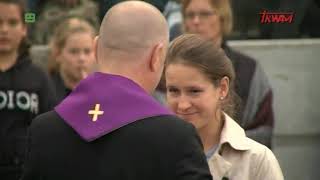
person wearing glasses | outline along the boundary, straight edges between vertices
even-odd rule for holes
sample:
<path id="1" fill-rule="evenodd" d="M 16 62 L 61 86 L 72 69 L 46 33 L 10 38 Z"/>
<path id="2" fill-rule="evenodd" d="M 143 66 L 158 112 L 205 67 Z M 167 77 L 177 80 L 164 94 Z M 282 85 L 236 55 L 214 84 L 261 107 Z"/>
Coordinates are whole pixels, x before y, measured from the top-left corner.
<path id="1" fill-rule="evenodd" d="M 225 51 L 226 55 L 230 58 L 235 69 L 236 76 L 235 83 L 235 89 L 241 100 L 238 107 L 238 113 L 236 117 L 240 126 L 245 129 L 247 136 L 271 148 L 272 140 L 272 135 L 274 123 L 274 116 L 272 104 L 273 102 L 273 93 L 267 77 L 260 64 L 256 60 L 229 47 L 226 41 L 226 37 L 231 33 L 233 21 L 230 0 L 182 0 L 183 29 L 187 33 L 193 33 L 198 34 L 207 39 L 211 40 L 216 46 L 220 47 Z"/>

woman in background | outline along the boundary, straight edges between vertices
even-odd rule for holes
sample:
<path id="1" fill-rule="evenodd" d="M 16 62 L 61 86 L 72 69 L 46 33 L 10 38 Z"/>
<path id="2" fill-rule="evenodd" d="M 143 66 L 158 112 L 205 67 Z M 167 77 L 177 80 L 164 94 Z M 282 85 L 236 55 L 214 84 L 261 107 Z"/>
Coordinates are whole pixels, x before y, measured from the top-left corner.
<path id="1" fill-rule="evenodd" d="M 271 150 L 265 146 L 247 137 L 244 130 L 240 127 L 232 117 L 234 117 L 234 99 L 237 97 L 233 90 L 234 85 L 235 73 L 231 62 L 221 49 L 214 45 L 213 41 L 202 38 L 198 35 L 182 35 L 173 41 L 169 49 L 166 61 L 165 74 L 167 101 L 169 106 L 176 115 L 185 120 L 193 124 L 197 130 L 204 146 L 204 149 L 213 179 L 218 180 L 222 179 L 253 180 L 282 180 L 283 176 L 277 160 Z"/>
<path id="2" fill-rule="evenodd" d="M 73 17 L 65 20 L 60 24 L 56 28 L 50 43 L 50 48 L 51 48 L 48 65 L 48 70 L 53 80 L 56 89 L 58 102 L 59 102 L 71 92 L 75 88 L 79 81 L 85 78 L 89 73 L 93 71 L 95 63 L 95 60 L 93 52 L 93 40 L 96 34 L 94 28 L 86 21 L 82 19 Z"/>

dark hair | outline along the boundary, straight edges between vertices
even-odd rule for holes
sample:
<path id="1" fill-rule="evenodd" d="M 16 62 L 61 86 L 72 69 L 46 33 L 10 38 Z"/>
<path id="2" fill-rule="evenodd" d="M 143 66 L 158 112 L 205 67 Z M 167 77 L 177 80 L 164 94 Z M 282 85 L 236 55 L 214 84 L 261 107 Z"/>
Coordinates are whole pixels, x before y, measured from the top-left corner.
<path id="1" fill-rule="evenodd" d="M 239 98 L 236 94 L 234 90 L 234 86 L 235 74 L 233 66 L 231 61 L 225 54 L 223 50 L 214 45 L 212 41 L 204 39 L 200 35 L 190 34 L 186 34 L 180 36 L 173 41 L 169 48 L 166 60 L 166 67 L 171 64 L 182 64 L 189 65 L 198 69 L 207 77 L 211 80 L 211 81 L 215 87 L 219 86 L 220 80 L 224 77 L 229 77 L 229 92 L 226 98 L 222 102 L 222 110 L 232 117 L 236 117 L 239 103 Z"/>
<path id="2" fill-rule="evenodd" d="M 24 20 L 24 16 L 26 11 L 26 5 L 25 0 L 0 0 L 0 3 L 12 4 L 16 5 L 20 9 L 20 13 L 21 21 L 26 27 L 27 28 L 26 24 Z M 26 36 L 25 38 L 22 39 L 18 50 L 18 54 L 20 55 L 25 53 L 29 53 L 30 43 Z"/>
<path id="3" fill-rule="evenodd" d="M 26 5 L 25 0 L 0 0 L 0 3 L 14 4 L 18 6 L 20 10 L 20 14 L 21 20 L 24 24 L 23 18 L 24 20 L 24 15 L 26 11 Z"/>

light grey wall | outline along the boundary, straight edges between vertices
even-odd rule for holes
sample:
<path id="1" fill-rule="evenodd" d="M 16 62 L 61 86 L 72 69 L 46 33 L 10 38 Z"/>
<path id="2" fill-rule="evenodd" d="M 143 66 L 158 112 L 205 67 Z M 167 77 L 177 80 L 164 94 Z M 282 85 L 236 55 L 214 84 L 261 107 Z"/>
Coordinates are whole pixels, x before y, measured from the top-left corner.
<path id="1" fill-rule="evenodd" d="M 320 39 L 315 39 L 311 40 L 305 39 L 301 40 L 261 40 L 239 41 L 231 41 L 229 44 L 233 47 L 257 59 L 264 69 L 268 76 L 274 91 L 275 129 L 274 146 L 273 150 L 279 161 L 286 179 L 293 180 L 307 180 L 320 179 L 320 170 L 319 166 L 320 158 L 320 73 Z"/>

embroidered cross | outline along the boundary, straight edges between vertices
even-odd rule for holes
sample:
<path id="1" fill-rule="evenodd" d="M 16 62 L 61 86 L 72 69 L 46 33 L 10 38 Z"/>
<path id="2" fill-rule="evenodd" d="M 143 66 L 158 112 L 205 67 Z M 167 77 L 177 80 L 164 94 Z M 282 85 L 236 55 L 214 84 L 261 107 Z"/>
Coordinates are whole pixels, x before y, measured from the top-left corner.
<path id="1" fill-rule="evenodd" d="M 105 111 L 100 111 L 100 104 L 96 104 L 95 107 L 95 109 L 93 110 L 89 110 L 88 113 L 89 115 L 93 115 L 92 120 L 92 121 L 96 122 L 94 121 L 97 121 L 98 117 L 98 115 L 102 115 L 104 112 Z"/>

